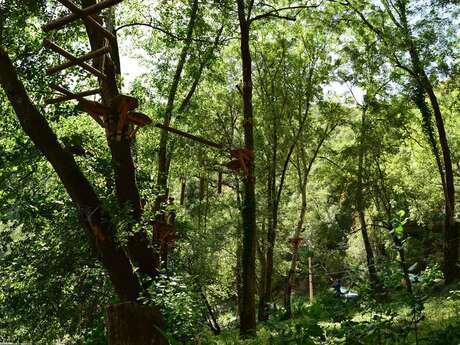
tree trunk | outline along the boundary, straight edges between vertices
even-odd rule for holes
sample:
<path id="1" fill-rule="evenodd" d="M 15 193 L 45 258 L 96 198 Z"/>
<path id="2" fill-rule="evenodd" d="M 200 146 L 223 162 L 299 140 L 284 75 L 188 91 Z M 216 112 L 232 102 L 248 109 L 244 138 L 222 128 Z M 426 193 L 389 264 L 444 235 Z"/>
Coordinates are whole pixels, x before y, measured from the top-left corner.
<path id="1" fill-rule="evenodd" d="M 267 240 L 266 247 L 267 245 L 266 254 L 262 252 L 263 260 L 263 265 L 261 267 L 261 275 L 258 317 L 258 321 L 266 321 L 269 317 L 269 304 L 271 300 L 271 290 L 273 270 L 273 257 L 276 234 L 276 225 L 277 219 L 274 208 L 275 206 L 275 186 L 276 172 L 274 166 L 275 164 L 276 154 L 274 154 L 275 157 L 271 163 L 272 165 L 269 171 L 269 175 L 267 181 L 267 216 L 268 220 L 267 225 Z"/>
<path id="2" fill-rule="evenodd" d="M 38 149 L 42 152 L 53 167 L 75 205 L 79 214 L 80 219 L 86 230 L 90 241 L 107 271 L 119 299 L 123 301 L 135 301 L 140 294 L 141 288 L 138 280 L 132 269 L 131 263 L 124 252 L 116 242 L 112 220 L 95 193 L 92 187 L 77 165 L 72 155 L 65 150 L 58 141 L 56 136 L 44 118 L 33 104 L 27 94 L 22 83 L 18 80 L 16 72 L 5 50 L 0 46 L 0 84 L 4 90 L 14 109 L 23 129 Z"/>
<path id="3" fill-rule="evenodd" d="M 206 296 L 202 291 L 201 295 L 206 306 L 207 312 L 208 310 L 209 320 L 207 316 L 207 319 L 211 329 L 214 334 L 214 335 L 218 335 L 221 333 L 221 329 L 216 316 Z"/>
<path id="4" fill-rule="evenodd" d="M 285 316 L 286 320 L 290 318 L 292 313 L 291 306 L 291 299 L 292 287 L 295 280 L 295 276 L 297 268 L 297 264 L 299 255 L 298 250 L 298 246 L 293 246 L 293 254 L 290 269 L 288 274 L 287 281 L 284 298 Z M 294 234 L 294 238 L 299 238 L 303 228 L 304 224 L 306 211 L 307 207 L 306 192 L 306 181 L 301 181 L 301 194 L 302 200 L 299 218 L 296 229 Z"/>
<path id="5" fill-rule="evenodd" d="M 131 302 L 108 306 L 106 313 L 107 341 L 108 345 L 167 345 L 168 343 L 162 332 L 165 327 L 165 322 L 161 314 L 156 308 L 146 306 Z"/>
<path id="6" fill-rule="evenodd" d="M 258 317 L 259 321 L 265 321 L 269 319 L 269 305 L 272 300 L 272 283 L 273 279 L 274 255 L 274 250 L 276 238 L 277 224 L 277 212 L 270 215 L 275 219 L 272 219 L 267 230 L 267 250 L 265 262 L 264 276 L 263 293 L 260 297 L 259 306 L 259 312 Z"/>
<path id="7" fill-rule="evenodd" d="M 307 207 L 307 187 L 309 175 L 321 149 L 324 143 L 329 136 L 336 128 L 338 124 L 331 125 L 331 127 L 327 126 L 324 136 L 321 137 L 310 160 L 307 162 L 305 149 L 302 144 L 298 145 L 297 164 L 298 186 L 301 196 L 301 205 L 298 223 L 294 234 L 294 238 L 299 238 L 304 226 Z M 292 286 L 295 279 L 295 275 L 297 267 L 298 257 L 298 246 L 293 248 L 293 255 L 290 270 L 288 274 L 287 283 L 285 291 L 284 301 L 287 319 L 291 318 L 291 300 Z"/>
<path id="8" fill-rule="evenodd" d="M 186 189 L 186 179 L 184 178 L 181 183 L 180 203 L 181 206 L 183 206 L 185 205 Z"/>
<path id="9" fill-rule="evenodd" d="M 263 240 L 263 236 L 265 236 L 266 230 L 266 225 L 267 221 L 265 216 L 262 222 L 261 229 L 260 234 L 261 232 L 260 238 L 257 245 L 257 252 L 259 260 L 260 276 L 258 288 L 259 301 L 258 302 L 258 321 L 262 321 L 265 316 L 261 314 L 266 311 L 265 304 L 265 300 L 261 297 L 265 294 L 266 278 L 266 258 L 265 254 L 266 252 L 265 247 L 265 243 Z"/>
<path id="10" fill-rule="evenodd" d="M 171 122 L 176 96 L 183 70 L 190 47 L 198 10 L 198 0 L 193 0 L 191 7 L 191 13 L 187 29 L 186 38 L 180 54 L 171 86 L 169 91 L 168 98 L 163 121 L 163 126 L 169 126 Z M 167 130 L 162 130 L 160 134 L 160 140 L 158 161 L 157 174 L 157 182 L 156 191 L 158 194 L 155 203 L 155 208 L 157 211 L 161 209 L 161 204 L 166 200 L 168 192 L 168 180 L 170 161 L 167 150 L 169 134 Z"/>
<path id="11" fill-rule="evenodd" d="M 284 158 L 283 166 L 278 187 L 276 183 L 278 159 L 278 126 L 276 114 L 274 114 L 273 139 L 273 144 L 271 174 L 271 183 L 269 180 L 269 206 L 268 204 L 269 221 L 267 235 L 267 251 L 265 263 L 265 272 L 263 276 L 264 282 L 264 293 L 260 296 L 259 307 L 259 321 L 264 321 L 269 319 L 269 310 L 268 306 L 272 299 L 273 258 L 277 232 L 279 206 L 286 176 L 292 155 L 303 133 L 305 124 L 309 114 L 311 100 L 312 96 L 311 92 L 308 92 L 305 101 L 306 105 L 303 114 L 300 110 L 300 122 L 287 154 Z M 336 126 L 326 129 L 326 135 L 321 138 L 311 160 L 308 165 L 304 156 L 303 159 L 305 174 L 305 179 L 307 179 L 312 165 L 324 141 L 331 132 Z M 311 66 L 308 72 L 307 80 L 308 86 L 310 89 L 315 67 Z M 286 284 L 289 284 L 289 277 Z"/>
<path id="12" fill-rule="evenodd" d="M 369 239 L 365 217 L 365 211 L 363 189 L 364 189 L 363 182 L 364 163 L 366 138 L 366 111 L 365 107 L 362 111 L 361 130 L 360 140 L 358 169 L 357 174 L 357 187 L 356 200 L 357 210 L 361 232 L 366 253 L 366 257 L 370 283 L 374 292 L 376 293 L 380 293 L 379 283 L 375 263 L 373 250 Z"/>
<path id="13" fill-rule="evenodd" d="M 135 176 L 135 169 L 131 149 L 131 141 L 127 135 L 128 127 L 124 126 L 121 140 L 117 141 L 114 135 L 110 135 L 116 133 L 118 121 L 120 115 L 117 110 L 111 109 L 108 115 L 108 144 L 110 148 L 116 188 L 117 201 L 120 208 L 126 212 L 131 226 L 140 221 L 142 214 L 141 203 Z M 127 245 L 129 257 L 136 263 L 139 268 L 139 272 L 153 278 L 158 274 L 159 257 L 150 247 L 146 229 L 141 229 L 129 237 Z M 118 47 L 116 43 L 112 43 L 111 59 L 107 59 L 103 65 L 99 59 L 95 59 L 95 66 L 99 68 L 104 68 L 104 72 L 108 77 L 104 79 L 98 79 L 101 89 L 102 100 L 105 106 L 111 107 L 112 99 L 119 94 L 117 82 L 117 76 L 120 72 Z M 90 25 L 86 25 L 86 29 L 92 50 L 96 50 L 104 46 L 104 37 Z M 113 33 L 116 37 L 116 33 L 113 28 L 114 14 L 109 11 L 105 19 L 108 29 L 112 28 Z M 96 4 L 95 0 L 82 0 L 82 5 L 86 7 Z"/>
<path id="14" fill-rule="evenodd" d="M 443 158 L 443 168 L 439 169 L 443 185 L 445 205 L 444 244 L 444 262 L 443 267 L 445 283 L 448 284 L 460 279 L 460 267 L 458 266 L 460 241 L 458 228 L 455 225 L 455 187 L 451 156 L 450 150 L 445 129 L 444 121 L 438 101 L 432 85 L 421 62 L 418 49 L 408 24 L 406 3 L 402 2 L 398 4 L 403 29 L 407 39 L 408 48 L 414 73 L 412 76 L 418 85 L 423 88 L 424 92 L 428 95 L 434 116 Z"/>
<path id="15" fill-rule="evenodd" d="M 18 79 L 14 68 L 6 52 L 0 46 L 0 82 L 10 100 L 24 130 L 39 150 L 44 154 L 55 170 L 72 200 L 76 206 L 79 217 L 87 232 L 89 240 L 107 271 L 118 298 L 122 301 L 128 301 L 134 304 L 142 290 L 138 279 L 126 254 L 117 243 L 113 223 L 110 215 L 99 200 L 92 187 L 79 168 L 72 155 L 62 148 L 55 135 L 44 118 L 30 100 L 22 84 Z M 115 147 L 111 147 L 116 180 L 127 179 L 126 184 L 132 188 L 128 191 L 117 185 L 117 195 L 119 204 L 124 206 L 124 201 L 130 202 L 130 210 L 135 217 L 140 218 L 140 203 L 134 177 L 134 167 L 131 154 L 129 141 L 123 141 Z M 128 240 L 128 248 L 140 244 L 137 251 L 131 253 L 131 258 L 138 263 L 141 272 L 146 268 L 150 270 L 154 263 L 150 260 L 152 254 L 145 242 L 138 242 L 139 237 L 133 237 Z M 108 63 L 105 70 L 110 72 L 107 79 L 102 83 L 104 103 L 109 106 L 111 98 L 118 93 L 113 66 Z M 92 48 L 97 47 L 98 42 L 102 42 L 97 35 L 90 35 Z M 120 115 L 113 111 L 109 116 L 113 126 L 113 121 Z M 163 344 L 167 342 L 150 341 L 141 342 L 144 344 L 151 343 Z M 95 2 L 84 0 L 82 5 L 90 5 Z M 125 171 L 120 162 L 128 163 Z M 129 339 L 125 344 L 133 344 Z M 141 236 L 145 236 L 145 232 L 140 232 Z M 143 253 L 148 253 L 146 259 Z"/>
<path id="16" fill-rule="evenodd" d="M 369 238 L 367 230 L 367 226 L 365 220 L 365 216 L 364 211 L 360 210 L 359 209 L 358 214 L 364 246 L 365 246 L 367 265 L 369 274 L 369 278 L 372 288 L 375 293 L 379 293 L 379 284 L 375 265 L 375 261 L 372 247 Z"/>
<path id="17" fill-rule="evenodd" d="M 242 307 L 242 265 L 241 260 L 243 251 L 242 242 L 242 225 L 241 218 L 238 218 L 237 231 L 236 242 L 237 240 L 236 247 L 236 255 L 235 278 L 235 282 L 236 286 L 237 298 L 238 315 L 242 314 L 241 313 Z M 238 180 L 236 180 L 236 200 L 238 208 L 240 215 L 242 212 L 242 208 L 241 195 L 240 188 Z"/>
<path id="18" fill-rule="evenodd" d="M 458 267 L 459 253 L 459 246 L 460 242 L 458 228 L 455 223 L 455 191 L 454 178 L 450 151 L 445 130 L 444 122 L 438 102 L 431 83 L 424 73 L 423 80 L 424 88 L 429 97 L 433 111 L 437 128 L 444 164 L 446 189 L 444 193 L 445 201 L 445 207 L 444 242 L 444 263 L 443 268 L 446 285 L 452 283 L 460 278 L 460 268 Z"/>
<path id="19" fill-rule="evenodd" d="M 253 85 L 252 84 L 252 72 L 250 46 L 249 47 L 250 38 L 249 34 L 250 30 L 250 24 L 246 17 L 245 11 L 244 0 L 237 0 L 238 14 L 240 29 L 240 36 L 243 82 L 243 88 L 242 92 L 243 102 L 243 115 L 244 119 L 243 123 L 245 148 L 250 154 L 246 175 L 243 180 L 244 186 L 244 192 L 242 216 L 243 228 L 242 278 L 242 303 L 240 313 L 240 333 L 241 337 L 254 336 L 256 333 L 255 290 L 255 280 L 256 276 L 255 267 L 256 243 L 257 239 L 256 228 L 256 204 L 255 195 L 254 152 L 253 117 L 252 96 Z"/>

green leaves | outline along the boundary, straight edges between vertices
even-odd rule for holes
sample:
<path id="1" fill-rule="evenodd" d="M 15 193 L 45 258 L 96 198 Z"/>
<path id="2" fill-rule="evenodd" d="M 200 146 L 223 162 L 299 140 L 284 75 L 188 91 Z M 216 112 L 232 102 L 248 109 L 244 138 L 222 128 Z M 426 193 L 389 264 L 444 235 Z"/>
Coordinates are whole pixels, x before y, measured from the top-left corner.
<path id="1" fill-rule="evenodd" d="M 398 237 L 402 237 L 402 236 L 404 233 L 404 228 L 402 224 L 401 223 L 397 225 L 394 229 L 394 231 Z"/>
<path id="2" fill-rule="evenodd" d="M 404 217 L 406 216 L 406 212 L 404 210 L 400 210 L 395 214 L 397 214 L 397 218 L 394 221 L 395 224 L 393 230 L 397 237 L 402 238 L 404 234 L 404 226 L 407 222 L 409 218 L 410 217 Z"/>
<path id="3" fill-rule="evenodd" d="M 168 275 L 162 274 L 155 280 L 150 288 L 150 297 L 142 301 L 147 304 L 152 304 L 158 307 L 161 311 L 167 322 L 167 332 L 176 340 L 188 340 L 193 338 L 199 331 L 203 329 L 203 314 L 206 313 L 205 307 L 197 287 L 192 282 L 192 277 L 183 275 L 176 275 L 169 273 Z"/>

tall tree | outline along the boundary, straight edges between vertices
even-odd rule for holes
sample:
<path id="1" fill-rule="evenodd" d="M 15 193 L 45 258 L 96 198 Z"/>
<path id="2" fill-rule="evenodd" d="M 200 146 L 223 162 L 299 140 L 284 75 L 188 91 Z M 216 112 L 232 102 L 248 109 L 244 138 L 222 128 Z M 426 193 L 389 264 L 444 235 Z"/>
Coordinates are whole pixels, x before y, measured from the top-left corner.
<path id="1" fill-rule="evenodd" d="M 364 181 L 366 150 L 367 120 L 367 115 L 368 105 L 364 104 L 362 108 L 358 152 L 359 150 L 358 159 L 357 175 L 356 198 L 356 210 L 358 215 L 359 223 L 366 254 L 366 258 L 370 282 L 373 289 L 376 293 L 380 292 L 379 282 L 377 274 L 376 263 L 372 246 L 369 237 L 367 224 L 366 222 L 364 192 Z"/>
<path id="2" fill-rule="evenodd" d="M 444 263 L 443 268 L 445 280 L 447 284 L 460 278 L 460 269 L 458 265 L 460 241 L 458 227 L 455 221 L 455 188 L 451 154 L 442 113 L 432 80 L 427 72 L 430 58 L 434 58 L 433 54 L 436 49 L 431 49 L 437 44 L 436 39 L 443 40 L 434 32 L 433 27 L 441 28 L 432 24 L 436 22 L 449 25 L 441 15 L 439 9 L 417 7 L 414 1 L 406 0 L 399 0 L 395 1 L 381 0 L 380 2 L 385 14 L 381 22 L 381 11 L 374 6 L 370 2 L 358 3 L 348 0 L 342 3 L 358 16 L 361 23 L 375 35 L 381 45 L 381 50 L 393 65 L 405 73 L 415 84 L 414 101 L 421 112 L 426 133 L 438 167 L 443 191 L 445 208 L 444 241 Z M 414 33 L 414 27 L 411 21 L 409 7 L 413 13 L 418 12 L 422 15 L 420 20 L 426 22 L 427 32 L 431 31 L 429 35 L 417 37 Z M 437 140 L 434 131 L 432 121 L 433 114 L 437 133 Z M 429 99 L 430 108 L 425 102 L 425 96 Z M 423 37 L 428 37 L 432 40 L 424 42 Z M 439 153 L 438 145 L 440 146 L 442 157 Z M 439 49 L 442 55 L 444 48 Z M 444 42 L 448 47 L 450 42 Z"/>
<path id="3" fill-rule="evenodd" d="M 305 129 L 308 125 L 309 114 L 313 102 L 320 98 L 321 90 L 319 86 L 328 79 L 331 65 L 324 58 L 328 39 L 327 34 L 320 34 L 314 29 L 301 31 L 302 21 L 311 20 L 310 16 L 306 15 L 308 19 L 303 18 L 295 24 L 301 34 L 301 38 L 294 38 L 281 31 L 279 36 L 274 43 L 263 43 L 259 44 L 262 50 L 256 55 L 257 79 L 257 98 L 260 108 L 265 115 L 261 129 L 261 134 L 265 139 L 264 144 L 267 167 L 267 219 L 266 250 L 265 257 L 262 261 L 260 284 L 259 309 L 258 317 L 261 322 L 269 318 L 269 305 L 272 301 L 272 285 L 274 266 L 274 251 L 276 243 L 278 228 L 278 216 L 292 156 L 298 143 L 303 140 Z M 291 46 L 286 46 L 289 41 Z"/>
<path id="4" fill-rule="evenodd" d="M 243 239 L 242 258 L 241 262 L 242 268 L 242 290 L 240 314 L 240 333 L 243 337 L 255 335 L 256 331 L 255 296 L 255 279 L 256 275 L 255 266 L 255 261 L 257 234 L 256 221 L 255 178 L 254 170 L 255 166 L 254 161 L 253 105 L 252 100 L 253 93 L 252 74 L 252 61 L 250 47 L 250 18 L 252 3 L 251 1 L 247 14 L 244 0 L 236 0 L 238 13 L 238 18 L 240 30 L 240 45 L 243 85 L 242 89 L 243 107 L 243 124 L 245 149 L 248 153 L 247 170 L 243 179 L 243 184 L 244 188 L 243 195 L 242 217 L 243 221 Z"/>
<path id="5" fill-rule="evenodd" d="M 285 317 L 290 318 L 292 313 L 291 302 L 291 296 L 296 274 L 299 257 L 299 249 L 301 242 L 301 234 L 303 231 L 305 226 L 307 207 L 307 193 L 309 177 L 313 167 L 324 144 L 334 131 L 339 123 L 327 123 L 325 128 L 315 131 L 319 133 L 317 140 L 311 150 L 311 155 L 307 154 L 303 141 L 300 141 L 296 146 L 296 165 L 295 163 L 298 181 L 297 185 L 301 198 L 301 202 L 298 219 L 292 239 L 292 259 L 286 282 L 284 297 Z"/>
<path id="6" fill-rule="evenodd" d="M 296 20 L 296 16 L 282 15 L 286 11 L 299 11 L 306 8 L 320 6 L 316 4 L 292 5 L 278 8 L 268 4 L 257 4 L 263 8 L 261 14 L 253 14 L 256 10 L 254 1 L 236 0 L 240 33 L 240 45 L 243 86 L 242 90 L 243 106 L 243 124 L 245 147 L 249 155 L 248 167 L 244 181 L 243 220 L 243 256 L 242 261 L 243 307 L 240 314 L 240 331 L 242 335 L 249 334 L 254 334 L 255 330 L 255 284 L 255 256 L 257 243 L 256 226 L 255 177 L 254 172 L 254 144 L 253 103 L 252 61 L 250 43 L 251 24 L 257 21 L 268 19 L 274 19 Z M 271 295 L 271 280 L 273 265 L 273 249 L 276 237 L 276 227 L 279 198 L 284 182 L 281 182 L 272 203 L 272 218 L 271 225 L 268 231 L 268 246 L 265 276 L 265 286 L 261 301 L 262 309 L 262 320 L 267 319 L 266 304 L 269 300 Z M 289 161 L 289 157 L 285 162 L 283 170 L 285 174 Z M 287 156 L 292 154 L 295 144 L 293 144 Z M 244 290 L 248 287 L 248 296 Z"/>
<path id="7" fill-rule="evenodd" d="M 137 265 L 141 274 L 155 279 L 158 260 L 147 239 L 146 229 L 142 228 L 128 235 L 126 250 L 122 247 L 116 236 L 116 227 L 109 212 L 99 199 L 91 185 L 81 171 L 71 154 L 60 145 L 55 135 L 40 112 L 30 99 L 23 85 L 19 80 L 15 69 L 5 49 L 2 46 L 0 56 L 0 83 L 11 103 L 24 130 L 38 148 L 52 165 L 77 208 L 80 218 L 89 238 L 108 274 L 120 301 L 131 303 L 113 307 L 108 321 L 110 335 L 116 333 L 121 337 L 130 337 L 128 329 L 111 329 L 116 323 L 115 319 L 127 317 L 126 312 L 134 313 L 137 320 L 144 323 L 143 334 L 138 334 L 143 340 L 147 337 L 160 343 L 165 343 L 163 336 L 156 331 L 152 332 L 146 328 L 146 322 L 154 321 L 160 327 L 164 327 L 164 322 L 158 311 L 154 308 L 149 309 L 138 306 L 137 301 L 143 290 L 138 277 L 134 272 L 132 263 Z M 131 151 L 131 141 L 125 125 L 119 141 L 115 135 L 107 135 L 115 178 L 117 200 L 123 215 L 127 219 L 128 231 L 141 220 L 142 213 Z M 107 133 L 116 133 L 118 121 L 121 114 L 112 101 L 119 96 L 117 81 L 120 70 L 117 43 L 112 44 L 111 59 L 107 59 L 104 65 L 99 58 L 95 60 L 95 66 L 103 70 L 106 77 L 98 80 L 101 89 L 102 103 L 110 110 L 107 115 Z M 104 40 L 99 31 L 95 31 L 93 25 L 86 26 L 92 50 L 97 50 L 103 48 Z M 81 4 L 85 7 L 96 5 L 94 0 L 83 0 Z M 105 19 L 108 29 L 113 28 L 113 18 L 109 16 Z"/>
<path id="8" fill-rule="evenodd" d="M 168 95 L 166 108 L 164 112 L 163 125 L 165 126 L 169 126 L 171 122 L 173 114 L 174 106 L 179 85 L 183 71 L 189 52 L 192 41 L 193 33 L 196 23 L 199 4 L 197 0 L 190 1 L 191 11 L 189 22 L 187 28 L 186 37 L 178 59 L 174 74 Z M 165 202 L 168 191 L 168 174 L 171 157 L 168 157 L 167 147 L 169 134 L 166 130 L 162 130 L 160 136 L 160 140 L 157 170 L 157 190 L 158 196 L 156 200 L 156 209 L 159 210 L 161 206 L 161 203 Z"/>

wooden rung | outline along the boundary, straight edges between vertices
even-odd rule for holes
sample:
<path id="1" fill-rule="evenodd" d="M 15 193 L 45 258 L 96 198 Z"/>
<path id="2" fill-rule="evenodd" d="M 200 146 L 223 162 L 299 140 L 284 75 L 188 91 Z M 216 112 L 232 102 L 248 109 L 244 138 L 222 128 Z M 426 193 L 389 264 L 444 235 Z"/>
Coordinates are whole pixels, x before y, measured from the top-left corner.
<path id="1" fill-rule="evenodd" d="M 84 62 L 89 60 L 100 56 L 107 53 L 111 50 L 111 46 L 106 46 L 104 47 L 94 51 L 89 52 L 89 53 L 77 58 L 78 62 Z M 47 69 L 47 74 L 50 75 L 57 73 L 67 68 L 77 65 L 78 64 L 74 61 L 70 61 Z"/>
<path id="2" fill-rule="evenodd" d="M 99 93 L 102 91 L 99 89 L 93 89 L 95 90 L 90 90 L 82 92 L 77 93 L 67 94 L 63 96 L 52 99 L 47 100 L 45 104 L 55 104 L 63 102 L 70 100 L 80 100 L 84 97 L 94 95 Z"/>
<path id="3" fill-rule="evenodd" d="M 78 14 L 73 13 L 71 14 L 53 21 L 47 24 L 42 27 L 43 31 L 47 32 L 53 30 L 62 28 L 64 26 L 81 18 L 95 14 L 106 8 L 110 7 L 122 2 L 124 0 L 105 0 L 98 3 L 85 8 L 80 10 L 81 12 Z"/>
<path id="4" fill-rule="evenodd" d="M 204 138 L 193 135 L 174 128 L 160 124 L 156 123 L 158 124 L 153 125 L 156 127 L 167 131 L 187 138 L 218 149 L 223 149 L 222 145 L 211 141 Z"/>
<path id="5" fill-rule="evenodd" d="M 117 41 L 116 36 L 110 32 L 100 24 L 97 20 L 90 16 L 88 16 L 84 18 L 93 28 L 100 31 L 100 33 L 110 40 L 110 41 L 115 42 Z"/>
<path id="6" fill-rule="evenodd" d="M 96 19 L 89 15 L 85 15 L 82 10 L 71 1 L 69 0 L 58 0 L 59 2 L 65 6 L 74 14 L 81 16 L 81 18 L 85 20 L 86 21 L 97 30 L 98 30 L 111 41 L 114 42 L 116 41 L 116 37 L 110 32 L 103 27 Z"/>
<path id="7" fill-rule="evenodd" d="M 73 93 L 65 88 L 54 83 L 50 83 L 49 86 L 50 88 L 63 94 L 69 96 L 74 95 Z"/>
<path id="8" fill-rule="evenodd" d="M 101 115 L 107 111 L 107 108 L 101 104 L 96 102 L 87 100 L 77 94 L 75 94 L 65 88 L 54 83 L 50 83 L 49 86 L 50 88 L 63 94 L 67 96 L 72 97 L 78 96 L 78 98 L 74 98 L 80 101 L 79 102 L 77 106 L 77 107 L 89 113 L 88 109 L 90 109 L 97 113 Z M 84 105 L 83 107 L 80 105 Z"/>
<path id="9" fill-rule="evenodd" d="M 104 128 L 106 127 L 102 118 L 96 114 L 92 113 L 88 113 L 100 126 Z"/>
<path id="10" fill-rule="evenodd" d="M 62 48 L 53 43 L 47 39 L 46 38 L 43 42 L 44 47 L 54 51 L 55 52 L 63 56 L 77 65 L 98 77 L 105 79 L 106 75 L 100 71 L 95 68 L 84 62 L 79 61 L 79 59 L 73 55 Z"/>
<path id="11" fill-rule="evenodd" d="M 92 105 L 94 104 L 99 105 L 99 103 L 90 101 L 87 100 L 82 97 L 78 97 L 79 102 L 77 107 L 81 107 L 85 111 L 90 114 L 97 123 L 101 126 L 105 128 L 104 122 L 101 116 L 103 117 L 104 116 L 99 113 L 94 113 L 87 108 L 85 110 L 85 105 L 92 109 L 96 108 Z M 74 94 L 68 90 L 56 84 L 51 83 L 53 84 L 48 85 L 53 89 L 62 93 L 67 96 L 75 96 L 78 94 Z M 102 104 L 100 107 L 105 108 Z M 84 105 L 83 107 L 81 106 Z"/>

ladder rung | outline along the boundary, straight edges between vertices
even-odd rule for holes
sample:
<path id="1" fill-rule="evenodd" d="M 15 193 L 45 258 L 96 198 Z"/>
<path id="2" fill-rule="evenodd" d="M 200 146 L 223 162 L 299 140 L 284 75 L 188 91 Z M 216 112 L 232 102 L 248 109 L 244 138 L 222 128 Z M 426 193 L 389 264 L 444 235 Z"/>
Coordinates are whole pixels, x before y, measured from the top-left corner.
<path id="1" fill-rule="evenodd" d="M 44 47 L 50 49 L 63 56 L 77 65 L 98 77 L 105 79 L 106 75 L 102 72 L 84 62 L 79 61 L 79 59 L 64 49 L 58 46 L 47 39 L 46 38 L 43 42 Z"/>
<path id="2" fill-rule="evenodd" d="M 65 88 L 54 83 L 50 83 L 49 86 L 52 89 L 56 91 L 60 92 L 65 95 L 73 95 L 73 93 Z"/>
<path id="3" fill-rule="evenodd" d="M 78 104 L 77 108 L 87 113 L 101 126 L 107 129 L 104 123 L 105 120 L 104 120 L 107 116 L 107 112 L 109 111 L 106 107 L 101 104 L 97 102 L 89 101 L 85 99 L 81 99 L 79 103 Z"/>
<path id="4" fill-rule="evenodd" d="M 116 41 L 116 37 L 110 32 L 103 27 L 96 19 L 89 15 L 84 14 L 82 10 L 71 1 L 69 0 L 58 0 L 58 1 L 69 9 L 73 14 L 78 15 L 83 19 L 90 25 L 95 29 L 100 31 L 103 35 L 110 39 L 112 42 Z"/>
<path id="5" fill-rule="evenodd" d="M 95 90 L 90 90 L 82 92 L 76 93 L 67 93 L 63 96 L 52 99 L 47 100 L 45 104 L 55 104 L 71 100 L 80 100 L 84 97 L 94 95 L 99 93 L 102 91 L 99 89 L 93 89 Z"/>
<path id="6" fill-rule="evenodd" d="M 80 14 L 73 13 L 64 17 L 54 20 L 47 24 L 42 27 L 43 31 L 47 32 L 52 30 L 59 29 L 68 24 L 81 18 L 95 14 L 106 8 L 110 7 L 122 2 L 124 0 L 105 0 L 93 5 L 92 5 L 80 10 Z"/>
<path id="7" fill-rule="evenodd" d="M 112 48 L 110 46 L 106 46 L 104 47 L 94 51 L 92 51 L 87 54 L 77 58 L 78 61 L 83 62 L 87 61 L 94 58 L 98 57 L 104 54 L 109 52 Z M 54 74 L 63 70 L 70 67 L 77 65 L 78 64 L 74 61 L 70 61 L 47 69 L 47 74 L 50 75 Z"/>

